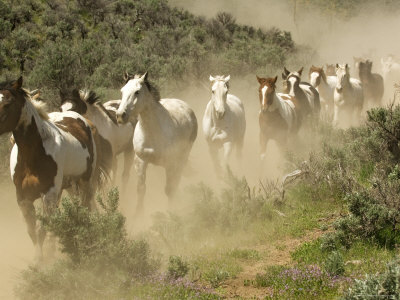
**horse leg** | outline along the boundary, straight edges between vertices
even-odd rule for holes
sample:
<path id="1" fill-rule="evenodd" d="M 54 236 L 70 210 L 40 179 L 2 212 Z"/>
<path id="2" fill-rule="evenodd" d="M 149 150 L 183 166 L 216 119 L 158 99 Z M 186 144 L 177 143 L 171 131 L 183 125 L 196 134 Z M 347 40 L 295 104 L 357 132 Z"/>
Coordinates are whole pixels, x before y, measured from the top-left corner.
<path id="1" fill-rule="evenodd" d="M 261 162 L 264 162 L 266 154 L 267 144 L 268 140 L 266 136 L 261 131 L 260 134 L 260 156 Z"/>
<path id="2" fill-rule="evenodd" d="M 43 211 L 44 217 L 49 217 L 53 215 L 58 206 L 61 193 L 58 188 L 52 188 L 51 190 L 44 195 L 42 199 L 43 205 Z M 38 245 L 40 249 L 41 253 L 43 253 L 42 251 L 45 238 L 47 233 L 43 226 L 39 226 L 38 233 Z M 51 252 L 52 256 L 55 252 L 55 237 L 51 234 L 50 238 L 52 253 Z"/>
<path id="3" fill-rule="evenodd" d="M 128 183 L 130 175 L 131 168 L 134 161 L 134 156 L 135 154 L 133 149 L 133 145 L 126 150 L 124 152 L 124 168 L 122 176 L 122 193 L 125 193 Z"/>
<path id="4" fill-rule="evenodd" d="M 232 142 L 227 142 L 223 144 L 224 153 L 223 158 L 224 156 L 223 163 L 223 167 L 225 171 L 229 168 L 229 158 L 232 151 Z"/>
<path id="5" fill-rule="evenodd" d="M 338 126 L 339 121 L 338 117 L 339 119 L 339 106 L 334 104 L 333 120 L 333 124 L 334 126 Z"/>
<path id="6" fill-rule="evenodd" d="M 78 185 L 82 195 L 81 194 L 82 200 L 82 205 L 92 211 L 96 210 L 95 195 L 98 186 L 97 177 L 99 176 L 93 175 L 91 179 L 89 180 L 82 180 L 84 179 L 79 180 Z"/>
<path id="7" fill-rule="evenodd" d="M 241 161 L 242 159 L 243 146 L 244 142 L 244 137 L 241 137 L 237 143 L 236 144 L 236 157 L 238 161 Z"/>
<path id="8" fill-rule="evenodd" d="M 137 201 L 136 214 L 138 214 L 142 213 L 143 209 L 143 203 L 144 197 L 146 190 L 146 172 L 148 164 L 148 163 L 140 158 L 136 155 L 135 156 L 135 160 L 134 158 L 136 172 L 138 176 L 137 189 L 137 197 L 138 197 Z"/>
<path id="9" fill-rule="evenodd" d="M 178 187 L 180 182 L 183 166 L 183 164 L 178 166 L 175 165 L 166 167 L 166 181 L 165 192 L 168 198 L 170 204 L 172 203 Z"/>
<path id="10" fill-rule="evenodd" d="M 220 176 L 221 174 L 221 168 L 220 163 L 218 157 L 218 148 L 215 144 L 211 143 L 209 143 L 209 152 L 215 169 L 217 176 Z"/>
<path id="11" fill-rule="evenodd" d="M 17 201 L 26 223 L 28 233 L 34 245 L 36 253 L 35 256 L 36 260 L 41 260 L 43 256 L 42 254 L 42 250 L 38 243 L 38 240 L 36 224 L 36 212 L 33 201 L 24 199 L 17 193 Z"/>
<path id="12" fill-rule="evenodd" d="M 115 155 L 112 160 L 112 186 L 115 186 L 116 181 L 117 177 L 117 173 L 118 165 L 117 157 Z"/>

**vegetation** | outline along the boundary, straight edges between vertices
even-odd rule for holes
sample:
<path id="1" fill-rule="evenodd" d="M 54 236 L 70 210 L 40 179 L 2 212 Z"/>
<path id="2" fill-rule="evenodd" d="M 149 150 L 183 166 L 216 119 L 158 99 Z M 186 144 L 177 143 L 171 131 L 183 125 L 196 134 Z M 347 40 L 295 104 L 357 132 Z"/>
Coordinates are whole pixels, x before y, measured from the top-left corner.
<path id="1" fill-rule="evenodd" d="M 171 7 L 166 0 L 153 0 L 131 1 L 127 0 L 75 1 L 60 0 L 54 1 L 27 0 L 18 2 L 7 0 L 1 0 L 0 5 L 0 35 L 3 40 L 0 50 L 0 71 L 6 76 L 14 78 L 18 73 L 23 73 L 32 87 L 44 89 L 45 98 L 58 94 L 57 90 L 86 85 L 104 92 L 105 88 L 121 88 L 123 72 L 143 72 L 147 70 L 160 87 L 167 91 L 175 90 L 180 84 L 185 85 L 195 80 L 206 80 L 210 72 L 238 74 L 243 75 L 257 71 L 264 73 L 283 66 L 288 53 L 296 53 L 296 48 L 289 32 L 284 32 L 275 28 L 265 31 L 248 26 L 237 24 L 233 16 L 222 12 L 210 20 L 192 15 L 186 11 Z"/>

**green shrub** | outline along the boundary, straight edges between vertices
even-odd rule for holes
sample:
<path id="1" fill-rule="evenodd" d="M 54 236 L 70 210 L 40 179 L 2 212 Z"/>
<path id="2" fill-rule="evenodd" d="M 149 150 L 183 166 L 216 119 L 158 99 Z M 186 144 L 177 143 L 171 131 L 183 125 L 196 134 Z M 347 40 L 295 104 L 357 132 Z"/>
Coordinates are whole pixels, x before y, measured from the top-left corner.
<path id="1" fill-rule="evenodd" d="M 324 263 L 324 267 L 325 271 L 332 275 L 343 275 L 345 270 L 344 265 L 343 256 L 340 252 L 336 251 L 332 251 L 326 259 Z"/>
<path id="2" fill-rule="evenodd" d="M 400 269 L 399 260 L 397 259 L 388 264 L 386 271 L 380 274 L 374 275 L 367 275 L 365 279 L 361 280 L 355 280 L 355 283 L 349 288 L 345 294 L 341 299 L 345 300 L 366 299 L 400 299 Z"/>
<path id="3" fill-rule="evenodd" d="M 176 279 L 184 277 L 188 273 L 189 269 L 189 267 L 188 263 L 178 256 L 170 256 L 168 266 L 168 276 L 173 279 Z"/>

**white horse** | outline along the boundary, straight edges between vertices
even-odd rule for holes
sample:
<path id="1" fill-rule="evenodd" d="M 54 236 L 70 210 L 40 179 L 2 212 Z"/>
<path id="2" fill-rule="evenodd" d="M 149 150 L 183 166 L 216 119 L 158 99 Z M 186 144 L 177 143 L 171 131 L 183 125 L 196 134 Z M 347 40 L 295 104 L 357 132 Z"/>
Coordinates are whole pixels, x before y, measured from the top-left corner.
<path id="1" fill-rule="evenodd" d="M 130 118 L 135 117 L 139 118 L 135 130 L 133 140 L 135 152 L 135 165 L 138 177 L 138 184 L 137 189 L 138 195 L 137 212 L 141 211 L 143 207 L 143 203 L 146 187 L 145 183 L 146 179 L 146 170 L 149 163 L 164 167 L 166 172 L 166 183 L 165 192 L 170 200 L 173 198 L 180 181 L 183 169 L 186 164 L 193 144 L 197 136 L 197 120 L 195 115 L 191 108 L 183 101 L 178 99 L 161 99 L 158 90 L 150 84 L 146 72 L 143 76 L 137 75 L 129 78 L 124 86 L 121 90 L 122 94 L 122 100 L 117 112 L 117 118 L 119 123 L 126 123 Z"/>
<path id="2" fill-rule="evenodd" d="M 364 101 L 364 97 L 362 84 L 360 80 L 354 78 L 350 78 L 350 76 L 348 64 L 336 64 L 337 83 L 336 87 L 334 91 L 334 114 L 333 123 L 338 126 L 340 122 L 340 125 L 346 125 L 342 122 L 344 122 L 350 125 L 355 125 L 360 119 Z"/>
<path id="3" fill-rule="evenodd" d="M 267 143 L 271 139 L 276 141 L 280 147 L 285 147 L 290 136 L 298 132 L 300 125 L 300 121 L 298 115 L 298 108 L 296 108 L 296 99 L 288 94 L 276 93 L 276 86 L 277 76 L 273 78 L 261 78 L 256 76 L 260 85 L 259 90 L 260 110 L 259 114 L 260 136 L 260 154 L 261 160 L 265 159 Z"/>
<path id="4" fill-rule="evenodd" d="M 131 167 L 132 167 L 134 155 L 132 140 L 133 136 L 135 122 L 129 122 L 125 124 L 118 124 L 116 119 L 115 108 L 114 110 L 115 102 L 109 102 L 107 107 L 102 104 L 94 92 L 81 90 L 81 91 L 74 90 L 71 95 L 66 95 L 61 93 L 61 111 L 75 111 L 91 121 L 96 127 L 101 137 L 107 141 L 111 150 L 113 159 L 112 170 L 114 183 L 116 179 L 117 163 L 117 156 L 122 153 L 124 154 L 124 168 L 122 176 L 123 184 L 123 190 L 125 190 L 129 177 Z M 120 100 L 116 103 L 120 104 Z"/>
<path id="5" fill-rule="evenodd" d="M 323 67 L 316 67 L 313 65 L 310 69 L 309 73 L 310 83 L 318 91 L 320 96 L 320 101 L 324 104 L 326 113 L 330 113 L 333 111 L 334 95 L 334 91 L 336 87 L 337 83 L 337 76 L 326 76 L 325 71 L 324 73 Z"/>
<path id="6" fill-rule="evenodd" d="M 82 116 L 75 112 L 62 113 L 58 112 L 47 115 L 43 108 L 43 104 L 30 99 L 26 91 L 22 89 L 22 76 L 17 81 L 0 84 L 0 134 L 12 132 L 15 143 L 13 146 L 10 158 L 10 165 L 11 177 L 16 188 L 17 201 L 27 224 L 28 232 L 37 251 L 37 258 L 42 258 L 42 247 L 46 234 L 45 229 L 36 227 L 36 216 L 34 202 L 37 198 L 42 198 L 44 214 L 51 215 L 57 207 L 62 190 L 72 185 L 78 188 L 82 197 L 82 203 L 88 207 L 92 207 L 98 181 L 103 164 L 102 157 L 98 151 L 97 134 L 95 130 Z"/>
<path id="7" fill-rule="evenodd" d="M 245 113 L 243 105 L 239 98 L 231 94 L 228 94 L 230 76 L 218 76 L 214 77 L 210 75 L 210 80 L 212 83 L 212 94 L 211 99 L 208 103 L 203 118 L 203 132 L 206 138 L 209 147 L 209 151 L 218 175 L 221 173 L 220 166 L 218 159 L 218 151 L 222 146 L 224 151 L 223 166 L 227 167 L 230 154 L 234 147 L 238 157 L 240 159 L 242 150 L 244 137 L 246 126 Z"/>

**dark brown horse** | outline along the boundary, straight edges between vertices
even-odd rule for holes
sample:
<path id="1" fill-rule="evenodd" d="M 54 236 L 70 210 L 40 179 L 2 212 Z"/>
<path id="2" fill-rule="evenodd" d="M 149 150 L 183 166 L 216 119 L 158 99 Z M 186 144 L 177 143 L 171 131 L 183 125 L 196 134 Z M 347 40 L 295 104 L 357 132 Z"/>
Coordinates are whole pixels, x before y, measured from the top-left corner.
<path id="1" fill-rule="evenodd" d="M 382 99 L 384 92 L 384 84 L 383 77 L 376 73 L 372 73 L 372 62 L 368 60 L 359 62 L 359 77 L 363 85 L 364 93 L 364 98 L 368 107 L 379 106 L 382 104 Z"/>

